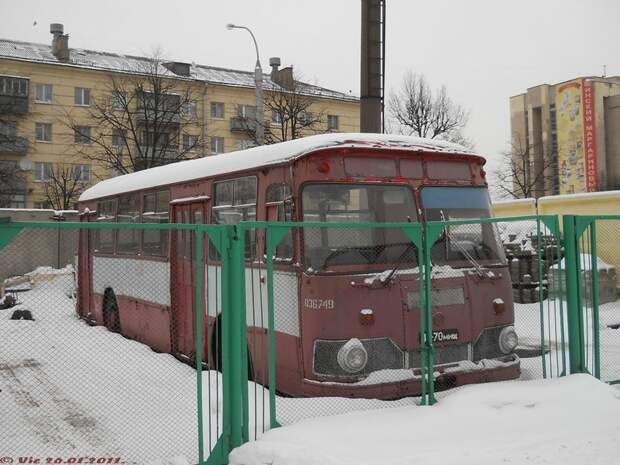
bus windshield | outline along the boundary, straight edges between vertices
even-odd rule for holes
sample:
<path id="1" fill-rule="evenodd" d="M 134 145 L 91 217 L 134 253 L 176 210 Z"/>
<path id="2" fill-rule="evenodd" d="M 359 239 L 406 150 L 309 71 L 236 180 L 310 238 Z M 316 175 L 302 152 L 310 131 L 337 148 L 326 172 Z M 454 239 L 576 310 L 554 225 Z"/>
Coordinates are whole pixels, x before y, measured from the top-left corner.
<path id="1" fill-rule="evenodd" d="M 303 189 L 302 198 L 303 222 L 351 223 L 384 222 L 408 222 L 417 221 L 415 202 L 412 190 L 407 186 L 367 184 L 310 184 Z M 334 228 L 304 228 L 304 254 L 306 265 L 316 271 L 321 271 L 335 266 L 346 265 L 405 264 L 416 267 L 417 250 L 400 228 Z"/>
<path id="2" fill-rule="evenodd" d="M 449 264 L 457 267 L 496 264 L 505 264 L 505 256 L 499 239 L 499 235 L 495 224 L 472 223 L 472 224 L 446 226 L 444 232 L 431 249 L 431 257 L 434 263 L 441 264 Z M 424 187 L 421 191 L 421 199 L 426 221 L 442 221 L 474 219 L 491 217 L 491 205 L 487 189 L 483 187 Z"/>

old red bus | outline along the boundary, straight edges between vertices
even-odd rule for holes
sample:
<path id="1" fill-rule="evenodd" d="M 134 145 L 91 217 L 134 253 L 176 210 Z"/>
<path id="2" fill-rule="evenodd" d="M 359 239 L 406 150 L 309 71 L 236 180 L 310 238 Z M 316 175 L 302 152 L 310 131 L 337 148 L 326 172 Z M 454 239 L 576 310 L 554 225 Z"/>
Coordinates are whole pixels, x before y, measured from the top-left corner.
<path id="1" fill-rule="evenodd" d="M 329 134 L 167 165 L 102 181 L 85 192 L 80 199 L 81 221 L 125 222 L 234 223 L 253 220 L 315 222 L 413 222 L 490 217 L 491 211 L 482 157 L 454 144 L 402 136 L 363 134 Z M 420 319 L 417 252 L 401 229 L 379 228 L 366 229 L 294 228 L 278 248 L 274 287 L 280 299 L 274 303 L 278 390 L 293 396 L 347 396 L 394 398 L 416 394 L 420 391 L 419 364 Z M 121 230 L 82 234 L 79 253 L 80 315 L 94 324 L 104 325 L 153 348 L 189 360 L 195 353 L 193 293 L 193 256 L 188 247 L 189 236 L 179 232 Z M 513 378 L 519 375 L 511 286 L 502 249 L 493 224 L 479 224 L 448 228 L 430 250 L 433 263 L 433 334 L 438 387 Z M 246 289 L 248 306 L 256 305 L 257 294 L 266 295 L 264 269 L 264 232 L 257 231 L 247 240 Z M 250 364 L 256 378 L 265 377 L 261 352 L 254 350 L 256 338 L 266 337 L 261 324 L 247 316 Z M 206 334 L 217 334 L 219 318 L 209 314 L 205 319 Z M 206 347 L 202 358 L 209 363 L 213 352 Z"/>

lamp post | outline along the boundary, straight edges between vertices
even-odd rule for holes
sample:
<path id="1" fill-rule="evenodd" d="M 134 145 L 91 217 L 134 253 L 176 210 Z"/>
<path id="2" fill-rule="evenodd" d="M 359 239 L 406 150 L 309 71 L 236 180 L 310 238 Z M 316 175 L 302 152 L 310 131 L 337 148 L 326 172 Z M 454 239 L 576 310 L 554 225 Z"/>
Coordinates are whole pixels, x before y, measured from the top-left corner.
<path id="1" fill-rule="evenodd" d="M 243 29 L 249 32 L 254 42 L 256 53 L 256 61 L 254 73 L 256 92 L 256 138 L 258 145 L 262 145 L 264 141 L 264 114 L 263 91 L 262 87 L 263 81 L 263 74 L 260 61 L 258 45 L 255 37 L 252 31 L 247 27 L 229 23 L 226 26 L 228 30 L 237 29 Z"/>

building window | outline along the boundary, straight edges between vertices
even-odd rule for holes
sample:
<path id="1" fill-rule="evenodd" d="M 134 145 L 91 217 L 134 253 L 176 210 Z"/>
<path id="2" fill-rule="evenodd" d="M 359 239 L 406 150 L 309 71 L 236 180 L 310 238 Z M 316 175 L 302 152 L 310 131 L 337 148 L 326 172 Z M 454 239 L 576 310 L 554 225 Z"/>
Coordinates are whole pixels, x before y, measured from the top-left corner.
<path id="1" fill-rule="evenodd" d="M 327 118 L 327 126 L 329 130 L 338 130 L 339 128 L 339 116 L 335 115 L 328 115 Z"/>
<path id="2" fill-rule="evenodd" d="M 35 101 L 39 103 L 51 103 L 53 95 L 53 88 L 51 84 L 36 84 L 35 89 Z"/>
<path id="3" fill-rule="evenodd" d="M 143 131 L 141 135 L 141 144 L 144 148 L 151 147 L 163 148 L 168 149 L 178 148 L 178 138 L 174 137 L 171 137 L 171 133 L 163 132 Z M 172 147 L 173 144 L 176 147 Z M 176 144 L 172 143 L 176 142 Z"/>
<path id="4" fill-rule="evenodd" d="M 117 148 L 121 148 L 125 147 L 126 143 L 125 142 L 125 133 L 123 130 L 117 129 L 113 129 L 112 134 L 112 146 Z"/>
<path id="5" fill-rule="evenodd" d="M 183 150 L 188 151 L 195 151 L 198 147 L 198 136 L 195 135 L 183 134 Z"/>
<path id="6" fill-rule="evenodd" d="M 217 154 L 224 153 L 224 138 L 222 137 L 211 137 L 211 150 L 210 150 L 212 154 Z"/>
<path id="7" fill-rule="evenodd" d="M 224 117 L 224 103 L 220 102 L 212 102 L 210 108 L 211 106 L 211 117 L 214 118 L 219 119 L 223 119 Z"/>
<path id="8" fill-rule="evenodd" d="M 162 191 L 158 192 L 143 195 L 142 219 L 143 223 L 165 224 L 169 222 L 169 207 L 170 195 L 168 191 Z M 168 252 L 168 230 L 154 229 L 152 230 L 146 230 L 142 231 L 143 254 L 149 256 L 166 256 Z"/>
<path id="9" fill-rule="evenodd" d="M 76 87 L 74 93 L 74 104 L 80 106 L 90 106 L 90 89 L 84 88 Z"/>
<path id="10" fill-rule="evenodd" d="M 77 144 L 89 144 L 91 141 L 91 128 L 85 126 L 75 127 L 74 136 L 74 142 Z"/>
<path id="11" fill-rule="evenodd" d="M 118 91 L 112 91 L 112 110 L 121 110 L 125 109 L 128 105 L 127 94 L 126 92 Z"/>
<path id="12" fill-rule="evenodd" d="M 255 141 L 247 139 L 242 139 L 237 141 L 237 149 L 240 150 L 245 150 L 256 146 L 256 145 Z"/>
<path id="13" fill-rule="evenodd" d="M 28 95 L 28 80 L 24 78 L 20 78 L 4 76 L 0 76 L 0 95 L 14 96 L 25 97 Z"/>
<path id="14" fill-rule="evenodd" d="M 51 209 L 52 207 L 51 202 L 47 201 L 38 201 L 34 202 L 34 208 L 37 209 Z"/>
<path id="15" fill-rule="evenodd" d="M 282 112 L 277 110 L 272 110 L 272 119 L 271 117 L 272 123 L 280 125 L 282 124 Z"/>
<path id="16" fill-rule="evenodd" d="M 190 119 L 196 119 L 197 117 L 197 105 L 196 101 L 189 101 L 183 103 L 181 109 L 181 113 L 183 117 Z"/>
<path id="17" fill-rule="evenodd" d="M 244 118 L 248 118 L 250 119 L 255 118 L 256 114 L 256 108 L 255 106 L 247 105 L 239 105 L 238 110 L 238 116 Z"/>
<path id="18" fill-rule="evenodd" d="M 47 181 L 51 179 L 53 170 L 52 163 L 46 162 L 35 162 L 34 167 L 34 177 L 35 181 Z"/>
<path id="19" fill-rule="evenodd" d="M 39 142 L 52 142 L 52 123 L 35 123 L 35 140 Z"/>
<path id="20" fill-rule="evenodd" d="M 74 166 L 74 176 L 77 181 L 86 182 L 90 182 L 91 176 L 91 169 L 90 165 L 86 164 L 80 164 Z"/>

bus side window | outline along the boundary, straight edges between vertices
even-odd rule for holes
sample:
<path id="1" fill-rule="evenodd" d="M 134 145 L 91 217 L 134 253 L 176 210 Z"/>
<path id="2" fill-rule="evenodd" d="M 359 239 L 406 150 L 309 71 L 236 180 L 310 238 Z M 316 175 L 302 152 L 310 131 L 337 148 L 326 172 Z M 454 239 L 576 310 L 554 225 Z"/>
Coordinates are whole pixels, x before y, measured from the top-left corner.
<path id="1" fill-rule="evenodd" d="M 99 229 L 94 231 L 94 251 L 101 253 L 114 253 L 114 229 Z M 96 222 L 116 222 L 116 212 L 117 204 L 116 200 L 108 200 L 97 203 L 97 215 Z"/>
<path id="2" fill-rule="evenodd" d="M 166 224 L 169 220 L 169 205 L 170 195 L 168 191 L 160 191 L 152 193 L 145 194 L 143 198 L 143 205 L 142 218 L 144 223 Z M 143 243 L 143 254 L 146 256 L 167 256 L 168 252 L 168 230 L 163 230 L 156 229 L 152 230 L 144 230 L 142 239 Z"/>
<path id="3" fill-rule="evenodd" d="M 212 209 L 213 224 L 237 224 L 243 221 L 256 221 L 257 199 L 257 180 L 256 176 L 248 176 L 231 180 L 216 182 L 214 185 L 214 191 L 215 197 Z M 255 245 L 255 230 L 246 230 L 245 245 L 245 255 L 246 259 L 251 259 L 254 257 Z"/>
<path id="4" fill-rule="evenodd" d="M 120 197 L 118 202 L 117 219 L 119 223 L 141 223 L 140 194 L 127 194 Z M 117 232 L 117 247 L 116 252 L 119 254 L 138 254 L 140 251 L 140 230 L 132 229 L 119 229 Z"/>
<path id="5" fill-rule="evenodd" d="M 266 196 L 267 218 L 268 221 L 288 222 L 292 221 L 292 212 L 291 191 L 289 186 L 285 184 L 272 184 L 268 187 Z M 279 260 L 292 260 L 294 251 L 293 242 L 292 230 L 289 230 L 276 247 L 275 254 L 273 258 Z M 266 251 L 266 242 L 264 251 Z"/>

